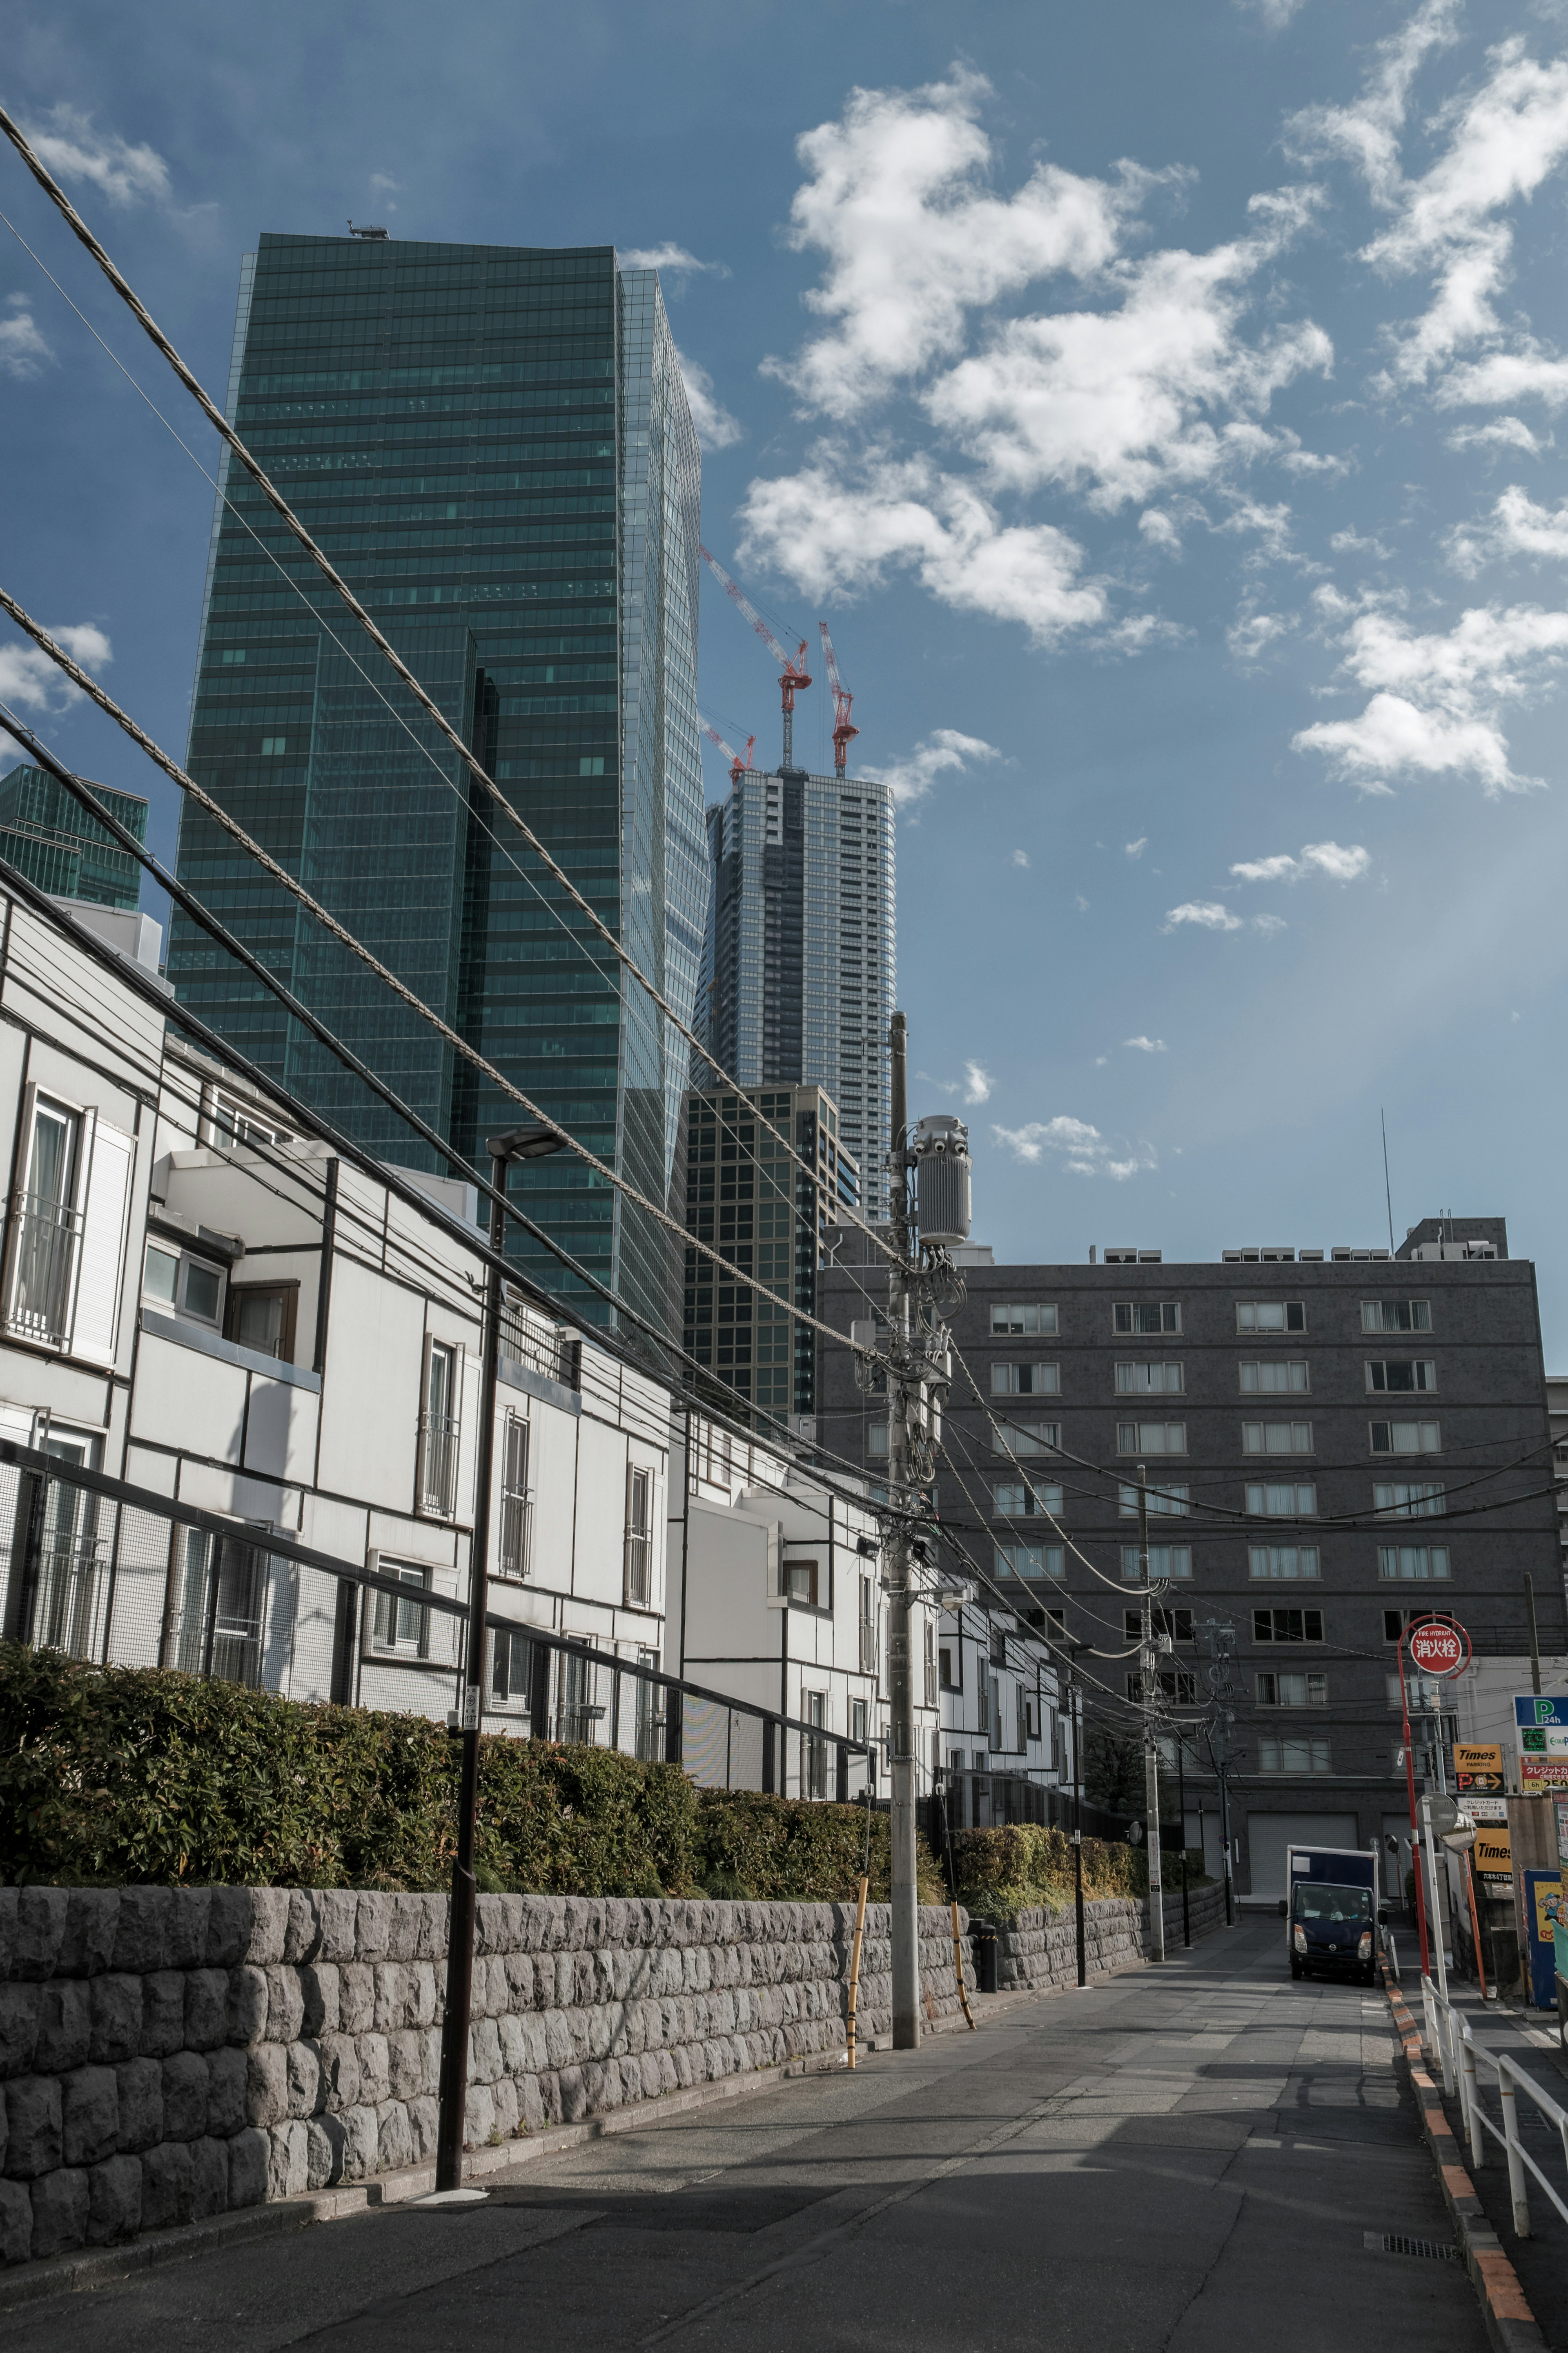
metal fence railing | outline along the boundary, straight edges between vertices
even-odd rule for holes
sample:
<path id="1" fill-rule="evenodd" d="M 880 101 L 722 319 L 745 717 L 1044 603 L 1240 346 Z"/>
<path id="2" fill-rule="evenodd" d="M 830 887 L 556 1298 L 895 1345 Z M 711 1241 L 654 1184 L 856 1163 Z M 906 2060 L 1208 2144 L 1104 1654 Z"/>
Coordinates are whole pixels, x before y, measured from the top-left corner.
<path id="1" fill-rule="evenodd" d="M 1510 2054 L 1476 2041 L 1468 2019 L 1422 1974 L 1423 2038 L 1439 2063 L 1447 2095 L 1457 2100 L 1473 2165 L 1479 2171 L 1486 2163 L 1486 2138 L 1500 2146 L 1508 2168 L 1514 2230 L 1521 2238 L 1532 2235 L 1526 2173 L 1532 2178 L 1560 2218 L 1568 2223 L 1568 2110 L 1552 2098 Z M 1531 2137 L 1543 2153 L 1553 2147 L 1563 2164 L 1556 2185 L 1531 2152 Z M 1534 2107 L 1538 2129 L 1533 2136 L 1521 2128 L 1518 2100 L 1521 2092 Z M 1489 2073 L 1497 2088 L 1499 2114 L 1494 2119 L 1482 2098 L 1482 2082 Z"/>
<path id="2" fill-rule="evenodd" d="M 360 1704 L 446 1720 L 458 1705 L 466 1653 L 467 1599 L 437 1589 L 428 1567 L 374 1552 L 365 1565 L 337 1560 L 274 1528 L 224 1516 L 114 1479 L 45 1451 L 0 1440 L 0 1637 L 99 1663 L 169 1669 L 303 1701 Z M 648 1649 L 606 1649 L 521 1616 L 521 1597 L 503 1579 L 490 1583 L 484 1681 L 487 1731 L 614 1748 L 643 1760 L 679 1762 L 700 1787 L 848 1800 L 877 1790 L 875 1747 L 664 1672 Z"/>

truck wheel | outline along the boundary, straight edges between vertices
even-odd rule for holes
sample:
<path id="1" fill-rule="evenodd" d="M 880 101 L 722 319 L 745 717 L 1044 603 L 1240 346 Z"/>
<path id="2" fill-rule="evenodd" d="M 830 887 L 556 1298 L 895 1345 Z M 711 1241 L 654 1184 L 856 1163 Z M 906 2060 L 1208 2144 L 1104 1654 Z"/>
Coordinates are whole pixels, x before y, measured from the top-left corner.
<path id="1" fill-rule="evenodd" d="M 1376 1970 L 1375 1964 L 1369 1964 L 1362 1970 L 1362 1981 L 1363 1985 L 1371 1987 L 1376 1984 Z"/>
<path id="2" fill-rule="evenodd" d="M 1290 1973 L 1292 1979 L 1300 1980 L 1304 1974 L 1302 1965 L 1297 1957 L 1292 1956 L 1290 1959 Z"/>

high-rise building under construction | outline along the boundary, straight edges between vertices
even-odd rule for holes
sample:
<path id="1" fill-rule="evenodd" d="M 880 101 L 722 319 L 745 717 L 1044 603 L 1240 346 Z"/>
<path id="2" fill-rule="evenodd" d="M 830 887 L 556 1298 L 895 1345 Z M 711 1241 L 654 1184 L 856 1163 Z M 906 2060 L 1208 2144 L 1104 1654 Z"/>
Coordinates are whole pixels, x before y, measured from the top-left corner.
<path id="1" fill-rule="evenodd" d="M 886 783 L 786 768 L 774 772 L 738 768 L 727 797 L 706 811 L 712 881 L 702 991 L 707 1041 L 717 1060 L 742 1088 L 820 1086 L 837 1108 L 839 1141 L 860 1169 L 864 1213 L 879 1218 L 885 1203 L 891 1084 L 887 1034 L 895 987 L 896 933 L 893 796 Z M 697 1079 L 700 1087 L 717 1084 L 709 1072 Z"/>
<path id="2" fill-rule="evenodd" d="M 555 250 L 267 234 L 243 265 L 227 410 L 237 430 L 526 824 L 684 1020 L 694 1010 L 707 883 L 696 707 L 700 457 L 656 272 L 620 267 L 611 247 Z M 419 995 L 540 1107 L 658 1203 L 669 1204 L 689 1050 L 411 700 L 239 469 L 226 458 L 209 561 L 188 763 L 195 776 Z M 211 821 L 187 808 L 179 846 L 179 874 L 399 1094 L 473 1164 L 489 1133 L 525 1116 L 234 850 Z M 278 1078 L 391 1158 L 427 1166 L 431 1151 L 178 916 L 168 966 L 179 995 Z M 588 1271 L 666 1329 L 679 1324 L 679 1263 L 658 1224 L 567 1153 L 512 1172 L 521 1203 Z M 532 1271 L 593 1312 L 595 1296 L 542 1255 Z"/>

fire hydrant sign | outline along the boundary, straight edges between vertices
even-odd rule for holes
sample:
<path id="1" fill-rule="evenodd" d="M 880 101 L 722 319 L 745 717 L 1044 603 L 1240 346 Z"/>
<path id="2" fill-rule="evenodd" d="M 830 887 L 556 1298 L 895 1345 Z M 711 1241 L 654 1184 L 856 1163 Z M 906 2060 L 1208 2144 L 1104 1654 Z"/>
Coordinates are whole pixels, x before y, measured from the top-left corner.
<path id="1" fill-rule="evenodd" d="M 1552 1788 L 1568 1789 L 1568 1698 L 1526 1695 L 1514 1698 L 1521 1790 L 1527 1794 L 1542 1794 Z"/>
<path id="2" fill-rule="evenodd" d="M 1459 1672 L 1468 1664 L 1470 1653 L 1468 1639 L 1463 1629 L 1451 1621 L 1432 1620 L 1412 1625 L 1407 1635 L 1411 1662 L 1421 1673 L 1441 1677 Z"/>

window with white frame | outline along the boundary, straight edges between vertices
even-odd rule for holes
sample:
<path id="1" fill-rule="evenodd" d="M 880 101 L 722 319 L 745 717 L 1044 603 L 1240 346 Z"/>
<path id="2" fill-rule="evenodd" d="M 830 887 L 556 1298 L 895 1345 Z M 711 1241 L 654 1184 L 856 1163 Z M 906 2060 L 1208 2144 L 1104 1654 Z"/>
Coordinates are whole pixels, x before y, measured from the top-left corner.
<path id="1" fill-rule="evenodd" d="M 627 1607 L 647 1607 L 651 1591 L 651 1526 L 653 1478 L 651 1469 L 627 1464 L 625 1551 L 625 1602 Z"/>
<path id="2" fill-rule="evenodd" d="M 1374 1482 L 1374 1510 L 1397 1518 L 1443 1515 L 1446 1506 L 1446 1490 L 1441 1482 Z"/>
<path id="3" fill-rule="evenodd" d="M 1191 1547 L 1187 1546 L 1152 1545 L 1149 1546 L 1149 1573 L 1152 1583 L 1165 1579 L 1191 1579 L 1193 1573 Z M 1121 1548 L 1121 1576 L 1124 1582 L 1141 1583 L 1142 1575 L 1140 1549 L 1136 1545 L 1124 1545 Z"/>
<path id="4" fill-rule="evenodd" d="M 1186 1516 L 1190 1510 L 1190 1490 L 1187 1483 L 1161 1479 L 1157 1485 L 1146 1487 L 1147 1509 L 1150 1516 Z M 1119 1515 L 1124 1518 L 1138 1516 L 1140 1490 L 1136 1484 L 1122 1482 L 1119 1489 Z"/>
<path id="5" fill-rule="evenodd" d="M 848 1704 L 848 1723 L 849 1736 L 852 1740 L 863 1744 L 867 1742 L 868 1728 L 868 1713 L 867 1699 L 852 1697 Z"/>
<path id="6" fill-rule="evenodd" d="M 785 1561 L 783 1571 L 783 1590 L 789 1602 L 814 1609 L 821 1607 L 820 1563 L 816 1559 L 796 1558 Z"/>
<path id="7" fill-rule="evenodd" d="M 1300 1332 L 1306 1329 L 1305 1303 L 1280 1300 L 1236 1302 L 1237 1331 L 1245 1333 Z"/>
<path id="8" fill-rule="evenodd" d="M 1186 1427 L 1184 1422 L 1130 1421 L 1117 1424 L 1117 1450 L 1120 1454 L 1140 1456 L 1184 1454 L 1187 1450 Z"/>
<path id="9" fill-rule="evenodd" d="M 25 1091 L 18 1161 L 18 1184 L 7 1226 L 5 1276 L 5 1324 L 9 1336 L 103 1364 L 112 1363 L 117 1342 L 134 1138 L 110 1125 L 96 1110 L 64 1103 L 31 1085 Z"/>
<path id="10" fill-rule="evenodd" d="M 1251 1454 L 1305 1454 L 1313 1451 L 1312 1424 L 1301 1421 L 1243 1421 L 1243 1451 Z"/>
<path id="11" fill-rule="evenodd" d="M 1436 1363 L 1432 1360 L 1395 1359 L 1366 1361 L 1365 1368 L 1367 1390 L 1376 1393 L 1410 1394 L 1435 1391 L 1437 1386 Z"/>
<path id="12" fill-rule="evenodd" d="M 1243 1360 L 1239 1365 L 1240 1388 L 1242 1394 L 1306 1394 L 1310 1388 L 1310 1367 L 1306 1360 Z"/>
<path id="13" fill-rule="evenodd" d="M 1369 1426 L 1371 1452 L 1374 1454 L 1410 1455 L 1441 1451 L 1440 1424 L 1434 1420 L 1373 1421 Z"/>
<path id="14" fill-rule="evenodd" d="M 1062 1491 L 1059 1485 L 1031 1481 L 1027 1482 L 995 1482 L 994 1486 L 994 1516 L 1009 1519 L 1025 1519 L 1048 1514 L 1054 1518 L 1059 1515 L 1062 1506 Z"/>
<path id="15" fill-rule="evenodd" d="M 456 1505 L 461 1347 L 426 1338 L 417 1455 L 417 1495 L 419 1510 L 423 1514 L 450 1518 Z"/>
<path id="16" fill-rule="evenodd" d="M 268 1111 L 216 1088 L 210 1092 L 210 1139 L 213 1144 L 247 1146 L 286 1145 L 295 1141 L 294 1132 L 278 1124 Z"/>
<path id="17" fill-rule="evenodd" d="M 999 1580 L 1059 1578 L 1065 1575 L 1065 1546 L 1054 1545 L 999 1544 L 994 1547 L 996 1572 Z"/>
<path id="18" fill-rule="evenodd" d="M 1179 1334 L 1182 1328 L 1182 1311 L 1180 1302 L 1113 1302 L 1113 1330 L 1117 1335 L 1158 1335 Z"/>
<path id="19" fill-rule="evenodd" d="M 928 1616 L 924 1621 L 923 1633 L 923 1684 L 924 1704 L 933 1707 L 937 1702 L 937 1677 L 935 1650 L 935 1630 L 933 1622 Z"/>
<path id="20" fill-rule="evenodd" d="M 1385 1581 L 1447 1581 L 1449 1577 L 1449 1555 L 1447 1547 L 1420 1546 L 1379 1546 L 1378 1550 L 1379 1577 Z"/>
<path id="21" fill-rule="evenodd" d="M 222 1324 L 225 1274 L 222 1268 L 164 1241 L 152 1238 L 146 1246 L 142 1293 L 146 1301 L 215 1331 Z"/>
<path id="22" fill-rule="evenodd" d="M 993 1430 L 992 1451 L 1023 1459 L 1059 1451 L 1060 1424 L 1053 1421 L 1020 1420 L 1010 1416 L 999 1419 Z"/>
<path id="23" fill-rule="evenodd" d="M 1256 1697 L 1258 1707 L 1290 1709 L 1327 1705 L 1327 1676 L 1325 1672 L 1308 1670 L 1297 1672 L 1262 1671 L 1256 1674 Z"/>
<path id="24" fill-rule="evenodd" d="M 820 1691 L 804 1691 L 801 1698 L 805 1723 L 814 1728 L 801 1735 L 801 1796 L 819 1802 L 827 1797 L 828 1742 L 825 1736 L 827 1720 L 827 1694 Z"/>
<path id="25" fill-rule="evenodd" d="M 1319 1555 L 1317 1546 L 1253 1545 L 1248 1547 L 1249 1577 L 1256 1580 L 1270 1579 L 1279 1580 L 1316 1579 L 1319 1575 Z"/>
<path id="26" fill-rule="evenodd" d="M 993 1336 L 1054 1336 L 1058 1331 L 1058 1311 L 1055 1304 L 998 1303 L 992 1305 L 990 1328 Z"/>
<path id="27" fill-rule="evenodd" d="M 1179 1361 L 1142 1362 L 1116 1362 L 1114 1371 L 1116 1392 L 1120 1395 L 1138 1396 L 1182 1393 L 1184 1387 L 1183 1364 Z"/>
<path id="28" fill-rule="evenodd" d="M 497 1552 L 497 1575 L 520 1581 L 528 1577 L 531 1561 L 532 1500 L 529 1483 L 531 1426 L 526 1417 L 508 1411 L 502 1430 L 500 1527 Z"/>
<path id="29" fill-rule="evenodd" d="M 862 1574 L 858 1580 L 858 1663 L 861 1673 L 872 1674 L 877 1672 L 878 1657 L 876 1588 L 874 1580 L 869 1575 Z"/>
<path id="30" fill-rule="evenodd" d="M 886 1419 L 869 1421 L 868 1425 L 867 1444 L 868 1454 L 874 1458 L 887 1458 L 889 1451 L 889 1425 Z"/>
<path id="31" fill-rule="evenodd" d="M 1246 1487 L 1246 1509 L 1249 1515 L 1295 1518 L 1316 1516 L 1316 1493 L 1315 1482 L 1248 1482 Z"/>
<path id="32" fill-rule="evenodd" d="M 497 1709 L 521 1715 L 531 1714 L 534 1684 L 536 1650 L 529 1637 L 511 1630 L 497 1629 L 491 1638 L 490 1704 Z"/>
<path id="33" fill-rule="evenodd" d="M 1026 1362 L 993 1363 L 990 1369 L 991 1390 L 994 1395 L 1006 1396 L 1058 1395 L 1060 1390 L 1059 1367 L 1056 1363 Z"/>
<path id="34" fill-rule="evenodd" d="M 1331 1742 L 1327 1736 L 1280 1735 L 1261 1735 L 1258 1746 L 1258 1772 L 1290 1775 L 1325 1775 L 1331 1772 Z"/>
<path id="35" fill-rule="evenodd" d="M 381 1561 L 380 1574 L 395 1578 L 399 1586 L 408 1589 L 408 1599 L 378 1589 L 374 1595 L 371 1647 L 374 1651 L 425 1659 L 430 1651 L 430 1610 L 412 1597 L 431 1589 L 430 1569 Z"/>
<path id="36" fill-rule="evenodd" d="M 1384 1299 L 1361 1302 L 1362 1330 L 1368 1333 L 1404 1332 L 1426 1332 L 1431 1329 L 1430 1302 L 1417 1299 L 1394 1300 Z"/>

